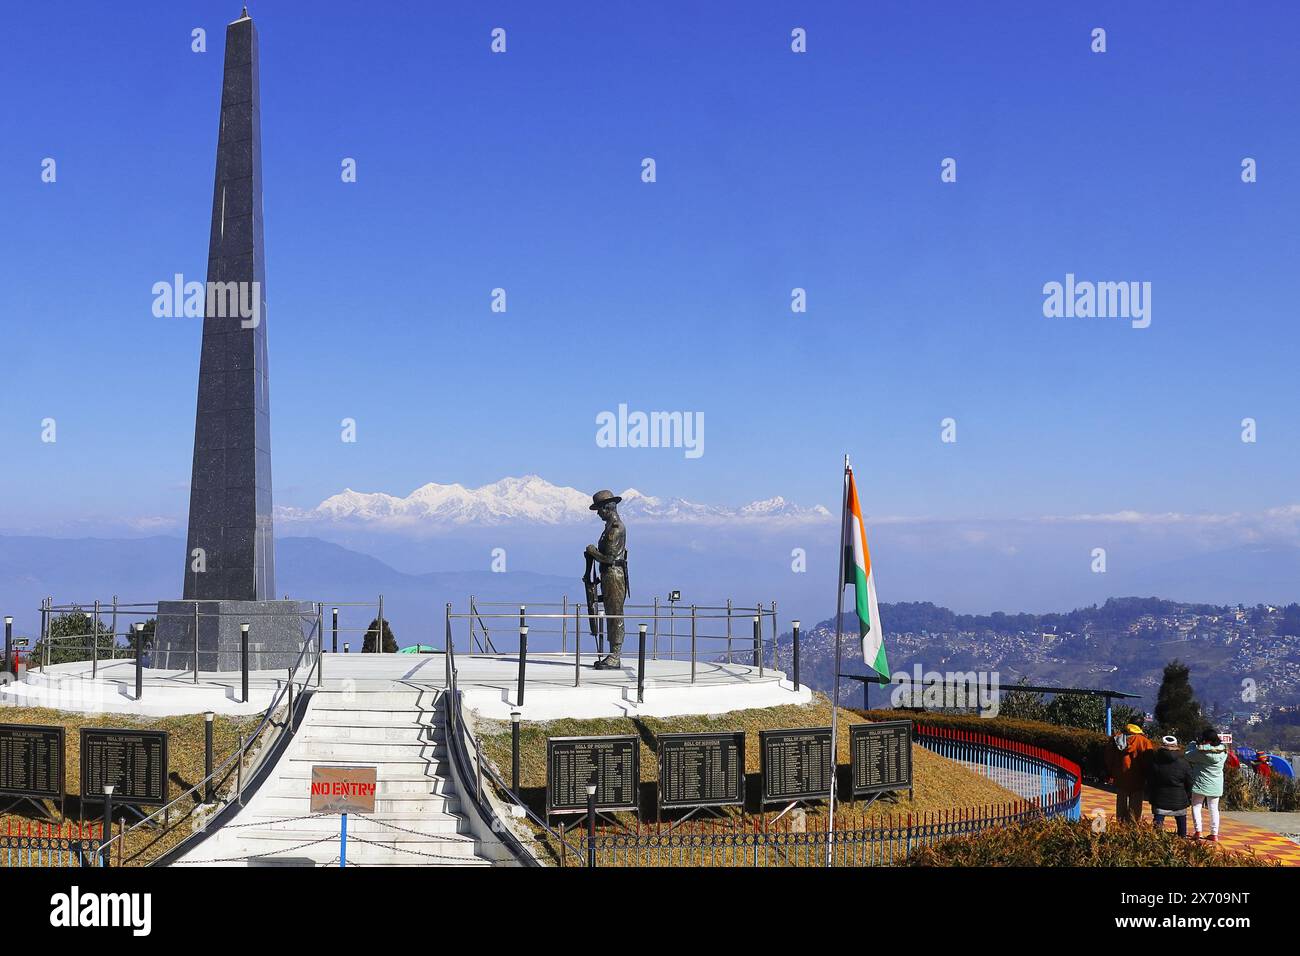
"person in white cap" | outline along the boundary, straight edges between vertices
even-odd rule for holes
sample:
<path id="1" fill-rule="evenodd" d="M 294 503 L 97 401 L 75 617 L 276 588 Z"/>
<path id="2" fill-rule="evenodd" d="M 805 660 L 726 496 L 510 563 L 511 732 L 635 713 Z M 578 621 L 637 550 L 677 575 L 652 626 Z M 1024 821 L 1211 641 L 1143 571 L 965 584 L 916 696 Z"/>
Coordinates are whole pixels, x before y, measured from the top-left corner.
<path id="1" fill-rule="evenodd" d="M 1194 774 L 1175 736 L 1167 735 L 1162 738 L 1161 746 L 1153 756 L 1147 783 L 1149 800 L 1152 807 L 1155 828 L 1163 829 L 1164 816 L 1173 816 L 1179 837 L 1187 837 L 1187 810 L 1189 806 Z"/>

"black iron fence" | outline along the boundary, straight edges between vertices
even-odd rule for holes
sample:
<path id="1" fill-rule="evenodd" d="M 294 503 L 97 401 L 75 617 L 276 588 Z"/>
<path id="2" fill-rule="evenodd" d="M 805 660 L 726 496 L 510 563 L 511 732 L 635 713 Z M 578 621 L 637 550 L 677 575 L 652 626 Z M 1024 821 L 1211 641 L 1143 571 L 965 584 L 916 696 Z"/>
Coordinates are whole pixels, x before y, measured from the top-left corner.
<path id="1" fill-rule="evenodd" d="M 26 826 L 15 826 L 13 820 L 7 820 L 5 833 L 0 836 L 0 865 L 7 868 L 26 867 L 76 867 L 100 865 L 100 851 L 102 830 L 95 825 L 78 823 L 54 824 L 27 822 Z"/>

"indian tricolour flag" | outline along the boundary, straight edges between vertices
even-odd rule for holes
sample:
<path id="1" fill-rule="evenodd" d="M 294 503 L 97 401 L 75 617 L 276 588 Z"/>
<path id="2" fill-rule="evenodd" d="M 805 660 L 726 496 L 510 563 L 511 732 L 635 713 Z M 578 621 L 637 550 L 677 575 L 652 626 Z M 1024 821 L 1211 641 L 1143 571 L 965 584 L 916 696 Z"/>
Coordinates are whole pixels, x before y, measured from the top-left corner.
<path id="1" fill-rule="evenodd" d="M 855 588 L 856 607 L 865 662 L 881 676 L 889 677 L 883 633 L 877 602 L 873 572 L 855 481 L 851 469 L 848 476 L 845 516 L 846 523 L 845 534 L 851 545 L 851 555 L 853 566 L 846 575 L 847 583 L 853 583 Z M 849 557 L 849 549 L 846 545 L 846 561 Z"/>

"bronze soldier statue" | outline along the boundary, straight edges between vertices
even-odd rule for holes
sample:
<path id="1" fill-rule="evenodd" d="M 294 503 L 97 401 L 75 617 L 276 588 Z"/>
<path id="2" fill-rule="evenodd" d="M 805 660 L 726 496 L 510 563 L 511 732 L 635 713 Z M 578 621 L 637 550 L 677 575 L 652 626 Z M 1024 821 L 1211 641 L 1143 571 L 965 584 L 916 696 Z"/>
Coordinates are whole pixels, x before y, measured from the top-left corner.
<path id="1" fill-rule="evenodd" d="M 588 546 L 585 551 L 589 564 L 595 563 L 600 565 L 599 582 L 605 613 L 610 653 L 593 664 L 596 669 L 616 669 L 621 667 L 621 651 L 625 634 L 623 615 L 625 602 L 628 592 L 628 579 L 626 555 L 626 531 L 615 506 L 623 499 L 607 489 L 594 494 L 591 507 L 605 523 L 605 528 L 597 544 Z M 590 583 L 590 574 L 586 580 Z"/>

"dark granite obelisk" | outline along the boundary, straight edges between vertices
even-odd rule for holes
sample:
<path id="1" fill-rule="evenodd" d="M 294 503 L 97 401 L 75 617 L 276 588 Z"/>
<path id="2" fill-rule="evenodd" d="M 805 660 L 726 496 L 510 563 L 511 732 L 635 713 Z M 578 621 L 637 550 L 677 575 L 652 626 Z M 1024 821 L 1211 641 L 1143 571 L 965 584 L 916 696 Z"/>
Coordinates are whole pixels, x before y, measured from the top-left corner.
<path id="1" fill-rule="evenodd" d="M 200 669 L 238 669 L 240 618 L 249 622 L 253 667 L 287 667 L 296 657 L 302 641 L 297 602 L 275 601 L 269 401 L 257 30 L 246 9 L 227 29 L 207 274 L 207 300 L 203 322 L 183 601 L 160 603 L 156 667 L 192 667 L 197 647 Z M 199 608 L 198 641 L 195 645 L 194 608 Z"/>

